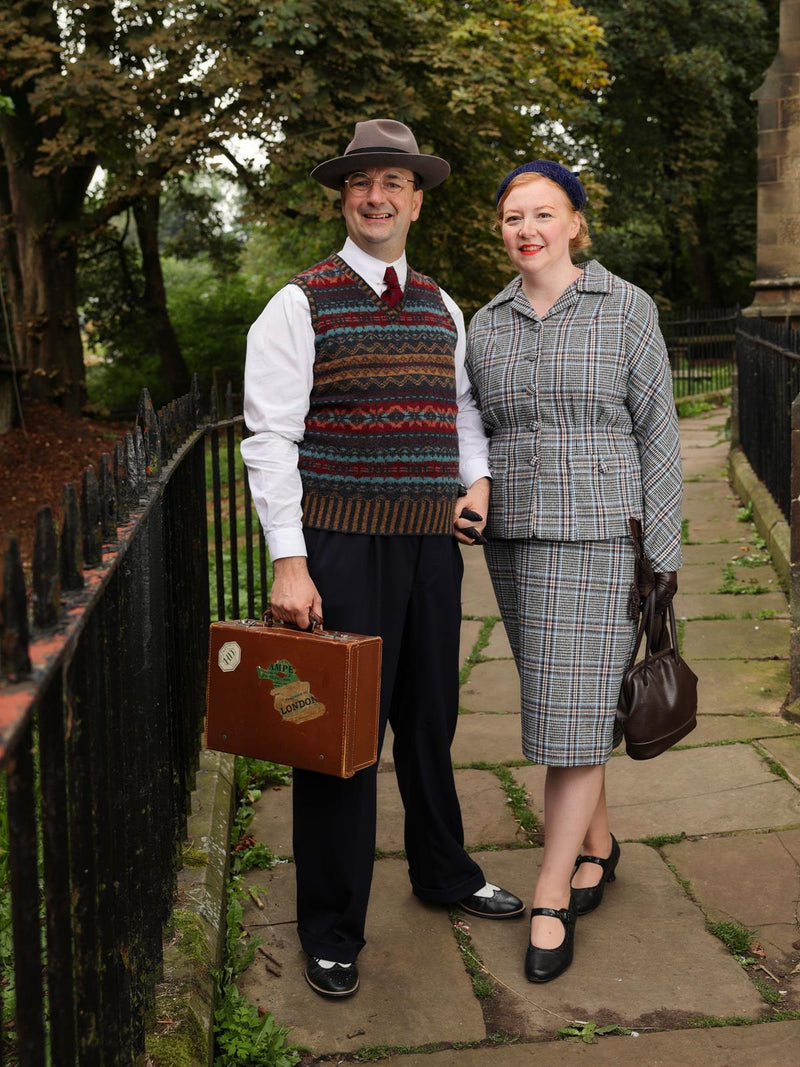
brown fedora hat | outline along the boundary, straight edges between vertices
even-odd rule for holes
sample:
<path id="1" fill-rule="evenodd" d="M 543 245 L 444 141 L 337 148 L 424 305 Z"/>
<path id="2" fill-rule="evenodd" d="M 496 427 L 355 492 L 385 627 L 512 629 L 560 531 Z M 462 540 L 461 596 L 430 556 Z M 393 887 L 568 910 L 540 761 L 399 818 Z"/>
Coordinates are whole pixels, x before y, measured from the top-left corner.
<path id="1" fill-rule="evenodd" d="M 443 159 L 436 156 L 420 154 L 416 140 L 411 130 L 400 122 L 388 119 L 375 119 L 356 123 L 354 136 L 343 155 L 319 164 L 311 173 L 311 177 L 328 188 L 340 190 L 344 176 L 357 170 L 378 167 L 396 166 L 409 169 L 419 175 L 422 189 L 432 188 L 444 181 L 450 173 L 450 165 Z"/>

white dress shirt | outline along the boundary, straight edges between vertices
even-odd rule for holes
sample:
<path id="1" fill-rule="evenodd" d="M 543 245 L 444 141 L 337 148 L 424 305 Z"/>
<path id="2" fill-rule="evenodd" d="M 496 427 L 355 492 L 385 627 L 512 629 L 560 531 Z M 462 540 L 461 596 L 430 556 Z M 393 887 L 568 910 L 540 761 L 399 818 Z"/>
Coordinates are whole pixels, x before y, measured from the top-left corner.
<path id="1" fill-rule="evenodd" d="M 241 452 L 248 470 L 251 492 L 272 559 L 307 555 L 302 528 L 302 485 L 298 465 L 298 444 L 303 438 L 314 374 L 315 339 L 307 297 L 298 286 L 290 283 L 274 295 L 248 332 L 244 390 L 244 418 L 253 435 L 242 441 Z M 457 328 L 455 363 L 460 478 L 467 488 L 481 477 L 489 477 L 487 440 L 465 370 L 465 331 L 462 313 L 447 293 L 440 289 L 441 297 Z M 404 288 L 408 271 L 405 255 L 390 265 L 367 254 L 348 237 L 339 256 L 379 294 L 385 289 L 384 274 L 387 266 L 394 266 L 400 286 Z"/>

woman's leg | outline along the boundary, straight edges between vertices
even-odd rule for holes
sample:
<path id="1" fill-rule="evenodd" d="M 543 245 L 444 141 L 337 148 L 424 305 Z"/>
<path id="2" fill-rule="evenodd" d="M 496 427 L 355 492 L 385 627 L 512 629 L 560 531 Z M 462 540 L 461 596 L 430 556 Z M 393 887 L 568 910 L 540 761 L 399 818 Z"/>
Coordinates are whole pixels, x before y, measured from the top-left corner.
<path id="1" fill-rule="evenodd" d="M 568 908 L 570 901 L 570 881 L 576 858 L 597 812 L 603 791 L 605 766 L 600 764 L 580 767 L 548 767 L 545 786 L 544 804 L 545 838 L 543 861 L 533 898 L 533 907 Z M 532 921 L 531 943 L 540 948 L 556 948 L 564 940 L 564 927 L 560 920 L 547 916 L 535 916 Z"/>
<path id="2" fill-rule="evenodd" d="M 609 823 L 604 779 L 597 805 L 579 851 L 583 854 L 606 859 L 611 855 L 612 845 Z M 603 875 L 603 869 L 598 864 L 585 863 L 580 865 L 572 880 L 573 889 L 586 888 L 598 885 Z"/>

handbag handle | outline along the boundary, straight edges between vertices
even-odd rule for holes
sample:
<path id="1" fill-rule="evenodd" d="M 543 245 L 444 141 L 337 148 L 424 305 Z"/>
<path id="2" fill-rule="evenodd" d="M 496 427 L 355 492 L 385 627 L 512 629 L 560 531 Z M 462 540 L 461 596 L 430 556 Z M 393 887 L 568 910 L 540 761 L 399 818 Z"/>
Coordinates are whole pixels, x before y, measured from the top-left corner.
<path id="1" fill-rule="evenodd" d="M 648 664 L 654 657 L 652 650 L 652 633 L 655 616 L 655 591 L 653 590 L 646 597 L 643 605 L 641 618 L 634 647 L 628 669 L 632 669 L 636 662 L 643 635 L 646 639 L 645 650 L 645 656 L 642 662 L 643 672 L 646 681 Z M 671 601 L 664 613 L 665 617 L 664 624 L 669 636 L 669 646 L 660 650 L 657 654 L 671 653 L 676 662 L 681 662 L 681 657 L 677 647 L 676 631 L 676 624 L 673 605 Z"/>

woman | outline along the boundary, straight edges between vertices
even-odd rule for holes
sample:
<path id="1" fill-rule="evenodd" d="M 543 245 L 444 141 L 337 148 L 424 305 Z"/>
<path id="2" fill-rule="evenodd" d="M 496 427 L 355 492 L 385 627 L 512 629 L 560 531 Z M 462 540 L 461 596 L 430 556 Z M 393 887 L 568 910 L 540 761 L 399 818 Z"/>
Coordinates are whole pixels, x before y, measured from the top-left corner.
<path id="1" fill-rule="evenodd" d="M 556 162 L 539 160 L 518 167 L 502 181 L 496 196 L 497 222 L 517 277 L 476 315 L 469 329 L 467 366 L 490 441 L 492 490 L 487 529 L 487 562 L 521 680 L 523 754 L 547 768 L 544 803 L 545 838 L 542 865 L 533 898 L 531 935 L 524 964 L 529 981 L 546 982 L 560 975 L 572 962 L 575 917 L 590 912 L 601 902 L 606 884 L 614 880 L 621 850 L 609 829 L 604 768 L 615 742 L 615 708 L 637 629 L 631 604 L 635 557 L 627 520 L 642 519 L 645 549 L 656 573 L 657 610 L 667 606 L 677 588 L 676 573 L 681 564 L 681 475 L 678 429 L 667 356 L 652 299 L 593 260 L 578 267 L 570 255 L 590 244 L 582 211 L 587 198 L 578 177 Z"/>

